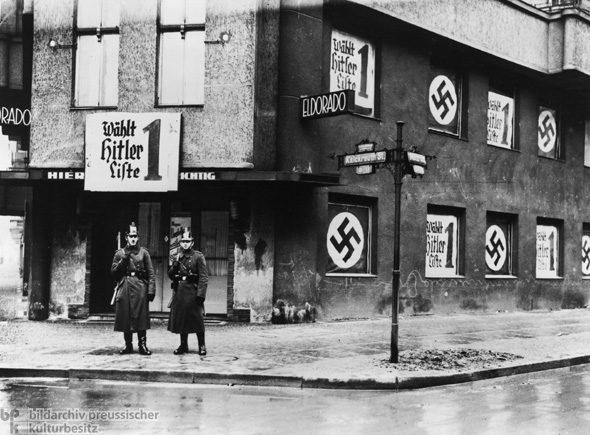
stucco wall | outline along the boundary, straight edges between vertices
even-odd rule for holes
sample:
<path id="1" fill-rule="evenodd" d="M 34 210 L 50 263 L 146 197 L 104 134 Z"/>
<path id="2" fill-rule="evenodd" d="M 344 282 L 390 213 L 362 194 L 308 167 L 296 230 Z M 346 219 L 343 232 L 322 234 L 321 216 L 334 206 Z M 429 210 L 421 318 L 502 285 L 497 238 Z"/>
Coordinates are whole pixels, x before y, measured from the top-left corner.
<path id="1" fill-rule="evenodd" d="M 205 106 L 201 107 L 184 107 L 161 109 L 154 108 L 156 78 L 156 22 L 157 0 L 131 0 L 122 2 L 120 28 L 119 91 L 118 111 L 141 112 L 165 111 L 182 113 L 183 123 L 181 142 L 181 165 L 185 167 L 234 165 L 253 162 L 255 45 L 256 41 L 256 0 L 241 1 L 238 8 L 229 0 L 207 2 L 206 39 L 215 41 L 223 30 L 231 33 L 231 41 L 226 44 L 206 44 Z M 72 74 L 72 48 L 52 50 L 46 45 L 52 38 L 63 44 L 72 44 L 73 0 L 44 0 L 35 2 L 34 16 L 35 24 L 32 113 L 30 167 L 82 167 L 84 159 L 84 132 L 86 115 L 93 112 L 88 110 L 71 110 Z"/>
<path id="2" fill-rule="evenodd" d="M 234 279 L 234 308 L 250 308 L 250 320 L 255 323 L 269 321 L 271 316 L 272 304 L 275 249 L 275 214 L 272 205 L 272 199 L 267 192 L 252 196 L 250 228 L 246 231 L 241 232 L 234 249 L 235 264 Z"/>

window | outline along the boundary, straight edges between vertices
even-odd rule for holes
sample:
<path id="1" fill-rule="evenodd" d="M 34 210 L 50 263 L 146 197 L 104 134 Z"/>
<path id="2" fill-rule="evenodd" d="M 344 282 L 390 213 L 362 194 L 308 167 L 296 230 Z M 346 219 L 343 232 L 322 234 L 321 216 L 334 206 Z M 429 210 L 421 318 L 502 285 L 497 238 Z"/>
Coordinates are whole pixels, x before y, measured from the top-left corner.
<path id="1" fill-rule="evenodd" d="M 491 86 L 488 92 L 488 111 L 487 144 L 503 148 L 512 149 L 517 148 L 516 140 L 517 136 L 515 132 L 515 111 L 516 113 L 515 104 L 516 100 L 514 90 L 495 86 Z"/>
<path id="2" fill-rule="evenodd" d="M 326 239 L 328 254 L 327 275 L 371 275 L 375 273 L 373 262 L 376 245 L 373 240 L 374 214 L 374 202 L 365 198 L 350 197 L 343 195 L 332 195 L 328 204 L 329 226 Z"/>
<path id="3" fill-rule="evenodd" d="M 517 223 L 516 216 L 508 214 L 504 214 L 492 212 L 487 212 L 487 226 L 485 244 L 486 277 L 490 278 L 515 276 L 516 267 L 516 233 Z"/>
<path id="4" fill-rule="evenodd" d="M 118 0 L 78 0 L 77 5 L 75 28 L 76 41 L 74 107 L 116 107 L 118 102 L 118 70 L 120 9 Z"/>
<path id="5" fill-rule="evenodd" d="M 563 258 L 562 253 L 562 231 L 563 225 L 562 221 L 542 218 L 537 218 L 536 251 L 536 277 L 541 279 L 545 278 L 559 278 L 562 272 L 561 259 Z"/>
<path id="6" fill-rule="evenodd" d="M 582 248 L 582 271 L 584 279 L 590 279 L 590 223 L 583 223 Z"/>
<path id="7" fill-rule="evenodd" d="M 538 127 L 538 155 L 544 157 L 552 159 L 564 159 L 562 145 L 560 139 L 560 127 L 557 109 L 546 106 L 539 106 Z"/>
<path id="8" fill-rule="evenodd" d="M 204 105 L 205 49 L 205 23 L 206 9 L 205 0 L 160 0 L 158 28 L 159 40 L 159 55 L 157 104 L 161 106 L 196 105 Z"/>
<path id="9" fill-rule="evenodd" d="M 376 104 L 375 67 L 376 61 L 374 44 L 368 40 L 337 30 L 332 30 L 330 57 L 330 92 L 350 89 L 355 91 L 355 113 L 372 117 L 376 117 Z"/>
<path id="10" fill-rule="evenodd" d="M 448 134 L 462 138 L 466 138 L 467 127 L 466 129 L 467 118 L 464 114 L 464 107 L 466 104 L 466 81 L 461 73 L 455 69 L 441 66 L 435 64 L 431 64 L 429 87 L 428 93 L 429 115 L 429 130 Z"/>
<path id="11" fill-rule="evenodd" d="M 462 253 L 463 249 L 463 230 L 464 210 L 450 207 L 441 207 L 428 205 L 428 210 L 426 228 L 426 271 L 425 276 L 429 278 L 442 278 L 459 277 L 461 273 L 463 265 Z"/>

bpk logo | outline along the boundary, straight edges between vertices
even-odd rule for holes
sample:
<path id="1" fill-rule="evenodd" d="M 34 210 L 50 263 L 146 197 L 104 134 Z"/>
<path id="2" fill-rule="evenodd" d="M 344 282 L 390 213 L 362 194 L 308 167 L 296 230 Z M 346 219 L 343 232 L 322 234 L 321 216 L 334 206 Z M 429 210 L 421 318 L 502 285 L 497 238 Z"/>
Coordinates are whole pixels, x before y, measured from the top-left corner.
<path id="1" fill-rule="evenodd" d="M 15 418 L 19 417 L 20 413 L 18 409 L 14 409 L 7 410 L 3 408 L 0 408 L 0 420 L 6 422 L 10 422 L 10 434 L 18 434 L 19 432 L 18 424 L 15 423 Z"/>
<path id="2" fill-rule="evenodd" d="M 458 101 L 454 83 L 447 77 L 443 75 L 439 75 L 432 80 L 429 90 L 429 105 L 431 113 L 437 123 L 444 125 L 450 124 L 454 119 L 457 112 Z"/>
<path id="3" fill-rule="evenodd" d="M 344 212 L 335 216 L 332 220 L 329 227 L 327 237 L 327 246 L 329 255 L 338 268 L 346 269 L 355 265 L 361 257 L 364 246 L 364 236 L 361 224 L 357 218 L 352 214 L 348 212 Z"/>

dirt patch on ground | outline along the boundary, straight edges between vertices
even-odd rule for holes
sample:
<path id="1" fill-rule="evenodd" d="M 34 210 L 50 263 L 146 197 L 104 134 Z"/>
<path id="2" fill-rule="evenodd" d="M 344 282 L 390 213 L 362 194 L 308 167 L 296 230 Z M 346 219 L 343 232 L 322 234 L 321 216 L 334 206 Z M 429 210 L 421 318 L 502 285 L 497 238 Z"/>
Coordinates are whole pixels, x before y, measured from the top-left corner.
<path id="1" fill-rule="evenodd" d="M 378 361 L 378 366 L 386 368 L 393 368 L 403 371 L 433 370 L 444 371 L 465 371 L 497 367 L 501 364 L 523 358 L 522 356 L 503 352 L 496 352 L 488 350 L 482 350 L 462 348 L 458 349 L 447 349 L 411 350 L 399 352 L 399 363 L 392 363 L 387 360 Z"/>

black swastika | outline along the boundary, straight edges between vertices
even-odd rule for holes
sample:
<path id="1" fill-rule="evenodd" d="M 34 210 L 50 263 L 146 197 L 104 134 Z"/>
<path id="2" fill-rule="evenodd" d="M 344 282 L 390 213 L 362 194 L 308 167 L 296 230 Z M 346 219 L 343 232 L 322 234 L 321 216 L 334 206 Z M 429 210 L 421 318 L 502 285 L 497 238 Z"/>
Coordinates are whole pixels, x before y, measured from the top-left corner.
<path id="1" fill-rule="evenodd" d="M 331 236 L 330 241 L 334 246 L 340 254 L 345 248 L 349 248 L 343 259 L 346 262 L 352 255 L 354 251 L 354 248 L 351 243 L 351 239 L 355 239 L 360 244 L 361 238 L 353 227 L 348 233 L 344 233 L 344 232 L 349 223 L 349 219 L 345 217 L 340 226 L 338 227 L 337 231 L 343 241 L 338 242 L 334 236 Z"/>
<path id="2" fill-rule="evenodd" d="M 544 146 L 553 139 L 556 133 L 553 124 L 551 116 L 547 115 L 541 122 L 539 126 L 539 133 L 543 141 Z"/>
<path id="3" fill-rule="evenodd" d="M 438 86 L 437 93 L 432 95 L 431 97 L 434 104 L 437 109 L 444 108 L 442 113 L 440 114 L 441 118 L 445 118 L 447 114 L 455 104 L 454 100 L 451 93 L 447 89 L 447 91 L 443 93 L 443 90 L 446 85 L 444 81 Z M 439 98 L 437 100 L 437 94 Z M 446 103 L 448 99 L 448 104 Z"/>
<path id="4" fill-rule="evenodd" d="M 582 255 L 583 263 L 586 267 L 590 261 L 590 245 L 589 247 L 587 243 L 586 245 L 583 246 L 583 257 Z"/>
<path id="5" fill-rule="evenodd" d="M 502 257 L 501 252 L 505 251 L 505 248 L 501 240 L 496 238 L 498 232 L 494 231 L 486 245 L 486 250 L 490 256 L 493 260 L 496 267 L 499 261 L 500 261 Z M 489 248 L 491 244 L 492 248 Z"/>

